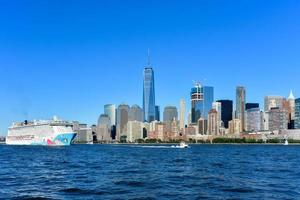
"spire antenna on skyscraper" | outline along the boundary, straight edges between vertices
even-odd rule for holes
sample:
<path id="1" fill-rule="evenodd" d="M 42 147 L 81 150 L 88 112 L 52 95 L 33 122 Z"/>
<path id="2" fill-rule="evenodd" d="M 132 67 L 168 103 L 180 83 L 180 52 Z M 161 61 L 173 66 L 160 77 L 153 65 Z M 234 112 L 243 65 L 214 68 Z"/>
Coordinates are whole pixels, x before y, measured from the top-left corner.
<path id="1" fill-rule="evenodd" d="M 290 94 L 288 98 L 289 99 L 295 99 L 294 94 L 293 96 L 293 92 L 294 91 L 290 90 Z"/>
<path id="2" fill-rule="evenodd" d="M 148 47 L 148 55 L 147 60 L 148 58 L 147 62 L 149 62 L 147 64 L 149 68 L 151 65 L 150 53 L 150 49 Z"/>

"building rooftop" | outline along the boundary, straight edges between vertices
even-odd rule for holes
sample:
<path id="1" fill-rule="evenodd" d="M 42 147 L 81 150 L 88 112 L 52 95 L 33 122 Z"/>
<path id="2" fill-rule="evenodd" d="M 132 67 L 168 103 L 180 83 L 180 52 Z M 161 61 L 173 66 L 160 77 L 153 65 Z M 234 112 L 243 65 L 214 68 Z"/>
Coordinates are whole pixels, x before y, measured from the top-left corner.
<path id="1" fill-rule="evenodd" d="M 293 91 L 291 89 L 290 94 L 288 98 L 289 99 L 295 99 L 294 94 L 293 96 Z"/>

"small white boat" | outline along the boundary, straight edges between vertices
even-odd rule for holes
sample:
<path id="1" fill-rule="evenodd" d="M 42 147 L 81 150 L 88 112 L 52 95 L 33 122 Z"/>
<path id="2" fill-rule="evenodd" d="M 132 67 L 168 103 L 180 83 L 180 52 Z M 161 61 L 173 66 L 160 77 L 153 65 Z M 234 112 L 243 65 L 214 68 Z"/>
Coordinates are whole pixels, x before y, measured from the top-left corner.
<path id="1" fill-rule="evenodd" d="M 91 141 L 86 144 L 93 145 L 94 144 L 93 141 Z"/>
<path id="2" fill-rule="evenodd" d="M 171 147 L 174 148 L 181 148 L 179 149 L 189 148 L 189 145 L 184 142 L 182 142 L 178 145 L 174 146 Z"/>
<path id="3" fill-rule="evenodd" d="M 284 144 L 285 146 L 289 145 L 289 143 L 287 139 L 286 139 Z"/>

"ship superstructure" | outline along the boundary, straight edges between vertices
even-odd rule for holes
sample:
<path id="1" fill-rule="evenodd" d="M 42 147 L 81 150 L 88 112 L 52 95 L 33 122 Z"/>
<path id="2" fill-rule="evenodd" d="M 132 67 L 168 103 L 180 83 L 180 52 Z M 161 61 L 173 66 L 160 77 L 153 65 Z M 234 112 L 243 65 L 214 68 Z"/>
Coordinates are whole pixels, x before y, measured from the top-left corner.
<path id="1" fill-rule="evenodd" d="M 54 118 L 53 120 L 37 120 L 30 122 L 26 120 L 23 122 L 15 123 L 8 129 L 8 133 L 6 139 L 6 144 L 11 145 L 41 145 L 62 146 L 66 146 L 71 144 L 76 135 L 72 128 L 72 123 L 65 121 L 59 120 Z"/>

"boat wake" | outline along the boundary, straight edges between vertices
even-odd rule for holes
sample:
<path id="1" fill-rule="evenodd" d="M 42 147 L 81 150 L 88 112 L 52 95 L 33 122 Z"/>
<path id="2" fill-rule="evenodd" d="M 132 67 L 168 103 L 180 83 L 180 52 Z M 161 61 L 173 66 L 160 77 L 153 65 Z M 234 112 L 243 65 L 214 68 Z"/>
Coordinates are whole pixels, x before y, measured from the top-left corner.
<path id="1" fill-rule="evenodd" d="M 133 146 L 131 147 L 140 148 L 161 148 L 165 149 L 168 148 L 172 148 L 172 146 L 151 146 L 143 145 L 145 146 L 135 145 L 137 146 Z"/>
<path id="2" fill-rule="evenodd" d="M 152 148 L 167 149 L 172 148 L 172 149 L 176 148 L 177 149 L 181 149 L 190 148 L 189 145 L 185 144 L 187 143 L 182 142 L 178 145 L 167 146 L 157 145 L 138 145 L 132 146 L 130 147 L 141 148 Z"/>

